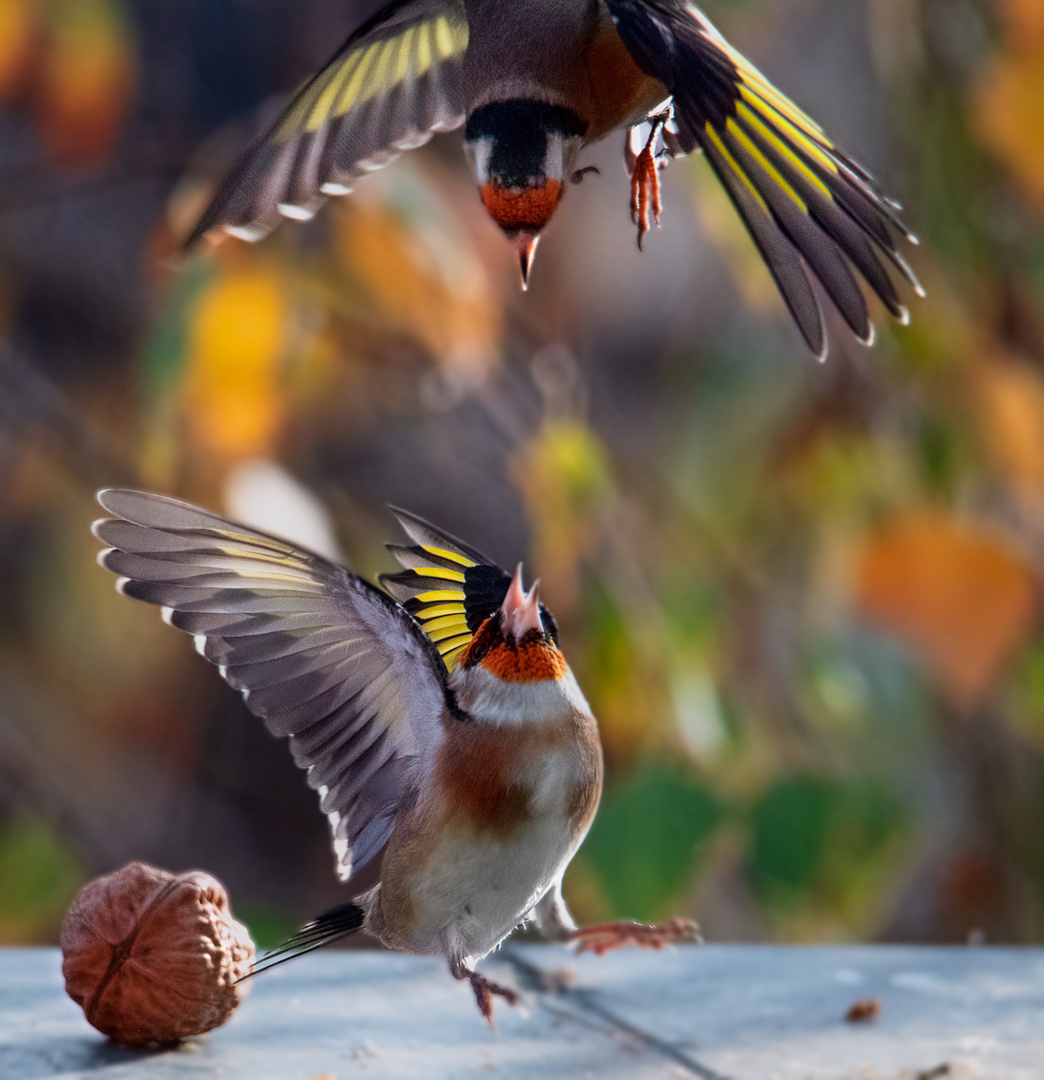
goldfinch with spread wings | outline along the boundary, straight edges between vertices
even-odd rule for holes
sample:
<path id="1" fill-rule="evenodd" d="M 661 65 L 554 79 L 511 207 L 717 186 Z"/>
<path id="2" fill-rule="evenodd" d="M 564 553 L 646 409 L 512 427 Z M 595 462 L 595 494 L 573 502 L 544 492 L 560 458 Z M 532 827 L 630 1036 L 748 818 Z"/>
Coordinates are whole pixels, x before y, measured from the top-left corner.
<path id="1" fill-rule="evenodd" d="M 900 323 L 909 317 L 888 268 L 923 293 L 894 238 L 913 239 L 871 177 L 832 143 L 820 128 L 735 50 L 694 5 L 684 0 L 395 0 L 355 31 L 330 62 L 300 90 L 271 128 L 244 153 L 188 240 L 189 245 L 216 228 L 249 239 L 261 238 L 282 218 L 308 219 L 327 196 L 347 193 L 360 175 L 427 141 L 434 133 L 464 126 L 465 147 L 483 203 L 516 248 L 524 286 L 538 239 L 569 187 L 588 171 L 577 164 L 581 149 L 618 129 L 627 131 L 649 121 L 653 132 L 639 154 L 629 149 L 633 215 L 641 237 L 661 211 L 658 172 L 663 156 L 702 150 L 738 210 L 811 350 L 823 358 L 827 346 L 822 314 L 809 274 L 815 277 L 858 339 L 870 344 L 874 333 L 857 273 Z"/>
<path id="2" fill-rule="evenodd" d="M 695 939 L 695 925 L 681 918 L 657 927 L 625 922 L 577 930 L 562 899 L 561 878 L 595 816 L 602 784 L 602 756 L 596 721 L 558 645 L 556 622 L 539 600 L 537 585 L 524 591 L 520 565 L 513 578 L 477 551 L 409 514 L 395 511 L 412 544 L 389 547 L 405 570 L 382 578 L 386 592 L 316 554 L 181 502 L 132 490 L 105 490 L 98 501 L 113 516 L 94 523 L 94 534 L 109 547 L 98 556 L 102 565 L 118 574 L 120 592 L 161 607 L 165 621 L 193 635 L 197 647 L 275 736 L 285 737 L 330 823 L 339 876 L 345 880 L 386 846 L 379 885 L 315 920 L 261 962 L 262 969 L 363 928 L 392 950 L 445 957 L 455 978 L 470 981 L 483 1016 L 492 1018 L 492 995 L 516 996 L 475 971 L 474 965 L 528 918 L 548 935 L 599 953 L 627 942 L 657 948 L 668 942 Z"/>

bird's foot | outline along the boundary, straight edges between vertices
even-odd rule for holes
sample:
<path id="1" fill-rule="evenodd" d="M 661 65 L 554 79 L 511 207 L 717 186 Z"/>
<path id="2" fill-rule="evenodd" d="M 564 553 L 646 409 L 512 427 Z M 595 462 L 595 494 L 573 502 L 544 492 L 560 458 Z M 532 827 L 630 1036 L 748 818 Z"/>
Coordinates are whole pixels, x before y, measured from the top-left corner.
<path id="1" fill-rule="evenodd" d="M 587 174 L 591 174 L 600 175 L 600 169 L 596 166 L 586 166 L 575 171 L 571 177 L 571 183 L 577 185 L 581 183 Z"/>
<path id="2" fill-rule="evenodd" d="M 649 118 L 651 125 L 650 135 L 643 150 L 634 158 L 631 181 L 631 207 L 632 219 L 638 228 L 638 248 L 642 249 L 643 236 L 651 229 L 650 216 L 658 227 L 662 209 L 659 171 L 662 166 L 655 150 L 656 142 L 666 122 L 670 117 L 670 113 L 663 113 Z"/>
<path id="3" fill-rule="evenodd" d="M 493 1012 L 492 1001 L 493 995 L 503 996 L 512 1005 L 518 1005 L 519 997 L 516 992 L 493 982 L 477 972 L 470 972 L 467 976 L 474 991 L 479 1009 L 487 1021 L 492 1025 L 493 1021 Z"/>
<path id="4" fill-rule="evenodd" d="M 577 956 L 588 951 L 600 956 L 614 949 L 632 945 L 643 948 L 662 949 L 665 945 L 698 943 L 702 941 L 697 924 L 691 919 L 678 917 L 664 923 L 649 925 L 627 921 L 616 922 L 581 928 L 571 933 L 568 940 L 578 943 Z"/>

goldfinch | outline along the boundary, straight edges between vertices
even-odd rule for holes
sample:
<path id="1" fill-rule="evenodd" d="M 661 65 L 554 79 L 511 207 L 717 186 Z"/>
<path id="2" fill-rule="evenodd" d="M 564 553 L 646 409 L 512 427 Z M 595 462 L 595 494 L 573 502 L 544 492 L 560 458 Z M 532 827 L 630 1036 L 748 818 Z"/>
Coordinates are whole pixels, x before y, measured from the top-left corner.
<path id="1" fill-rule="evenodd" d="M 280 218 L 310 219 L 326 196 L 346 194 L 359 176 L 426 142 L 436 132 L 464 127 L 464 143 L 483 204 L 516 248 L 524 288 L 538 240 L 569 187 L 591 169 L 577 168 L 581 149 L 619 129 L 625 130 L 632 177 L 631 208 L 641 237 L 661 210 L 658 175 L 664 152 L 674 156 L 701 149 L 744 220 L 808 346 L 822 359 L 828 344 L 810 270 L 859 340 L 872 343 L 874 331 L 854 267 L 893 316 L 905 324 L 909 316 L 885 264 L 889 265 L 920 294 L 924 292 L 896 244 L 895 234 L 914 241 L 870 176 L 833 144 L 819 126 L 779 91 L 685 0 L 395 0 L 356 30 L 325 67 L 300 89 L 273 125 L 246 150 L 187 241 L 188 246 L 216 228 L 253 241 L 266 234 Z M 631 147 L 631 129 L 649 120 L 653 131 L 641 152 Z"/>
<path id="2" fill-rule="evenodd" d="M 476 972 L 473 966 L 529 918 L 548 935 L 599 952 L 628 942 L 652 947 L 695 938 L 695 925 L 683 918 L 658 926 L 623 923 L 577 930 L 560 892 L 563 874 L 587 832 L 599 802 L 603 770 L 597 723 L 559 646 L 556 624 L 533 588 L 523 589 L 521 565 L 512 577 L 475 550 L 407 512 L 393 511 L 412 544 L 388 546 L 405 570 L 380 578 L 386 592 L 322 557 L 185 503 L 132 490 L 104 490 L 98 500 L 112 516 L 94 523 L 94 533 L 106 546 L 99 563 L 119 575 L 120 592 L 161 607 L 165 621 L 193 635 L 195 644 L 273 734 L 285 738 L 329 820 L 339 876 L 344 881 L 385 847 L 380 884 L 309 924 L 261 963 L 261 969 L 364 928 L 390 949 L 444 957 L 455 978 L 470 981 L 483 1016 L 491 1020 L 493 994 L 515 1001 L 515 994 Z"/>

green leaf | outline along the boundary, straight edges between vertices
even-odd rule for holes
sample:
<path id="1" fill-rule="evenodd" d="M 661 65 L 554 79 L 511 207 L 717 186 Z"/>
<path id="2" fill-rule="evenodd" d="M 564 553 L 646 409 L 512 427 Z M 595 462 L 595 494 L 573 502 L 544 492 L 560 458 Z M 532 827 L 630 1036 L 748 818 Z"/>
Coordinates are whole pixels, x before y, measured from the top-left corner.
<path id="1" fill-rule="evenodd" d="M 626 785 L 610 792 L 604 800 L 594 825 L 581 851 L 582 862 L 595 878 L 614 916 L 649 920 L 670 913 L 671 905 L 678 901 L 697 870 L 704 846 L 722 818 L 721 807 L 712 792 L 698 781 L 684 777 L 657 762 L 648 765 Z"/>
<path id="2" fill-rule="evenodd" d="M 55 833 L 44 824 L 30 817 L 16 816 L 5 823 L 0 830 L 0 943 L 38 942 L 42 940 L 57 941 L 58 929 L 67 906 L 87 876 L 74 856 Z"/>
<path id="3" fill-rule="evenodd" d="M 854 880 L 883 853 L 902 829 L 902 815 L 894 799 L 884 789 L 873 783 L 844 784 L 820 776 L 800 775 L 784 778 L 769 789 L 755 806 L 752 819 L 750 869 L 755 886 L 768 904 L 785 907 L 810 899 L 838 901 L 846 883 Z"/>

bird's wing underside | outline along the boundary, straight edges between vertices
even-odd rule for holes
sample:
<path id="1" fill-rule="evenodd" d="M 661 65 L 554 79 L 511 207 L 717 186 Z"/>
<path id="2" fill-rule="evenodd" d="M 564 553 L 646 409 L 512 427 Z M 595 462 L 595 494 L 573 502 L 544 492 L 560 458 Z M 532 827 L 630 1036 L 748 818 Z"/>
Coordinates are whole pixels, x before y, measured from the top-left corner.
<path id="1" fill-rule="evenodd" d="M 452 671 L 483 621 L 498 610 L 507 594 L 511 579 L 502 569 L 485 556 L 418 517 L 393 508 L 394 513 L 415 546 L 387 545 L 406 570 L 397 574 L 381 576 L 380 582 L 418 621 L 438 650 L 448 670 Z"/>
<path id="2" fill-rule="evenodd" d="M 913 240 L 872 178 L 831 143 L 820 127 L 775 88 L 750 62 L 743 58 L 693 5 L 683 0 L 605 0 L 620 35 L 639 68 L 664 83 L 672 94 L 674 122 L 681 151 L 702 149 L 750 231 L 806 341 L 818 356 L 826 355 L 826 339 L 822 316 L 805 268 L 811 269 L 858 338 L 869 343 L 874 335 L 865 300 L 849 265 L 854 266 L 897 320 L 909 319 L 881 255 L 921 294 L 916 277 L 896 247 L 892 229 Z"/>
<path id="3" fill-rule="evenodd" d="M 346 194 L 357 176 L 382 167 L 403 151 L 424 144 L 434 132 L 454 129 L 464 122 L 462 63 L 469 35 L 463 0 L 395 0 L 352 35 L 335 57 L 296 94 L 277 121 L 245 151 L 185 244 L 189 247 L 210 230 L 222 228 L 244 239 L 258 240 L 277 224 L 281 216 L 307 220 L 328 195 Z"/>
<path id="4" fill-rule="evenodd" d="M 288 737 L 294 761 L 305 769 L 331 825 L 341 878 L 346 879 L 380 849 L 391 833 L 399 804 L 416 790 L 440 740 L 444 713 L 455 709 L 438 653 L 410 615 L 379 590 L 339 566 L 278 539 L 180 502 L 136 491 L 108 490 L 99 493 L 99 503 L 114 516 L 94 523 L 95 536 L 110 547 L 98 556 L 102 565 L 122 576 L 118 586 L 125 594 L 163 607 L 165 621 L 193 635 L 199 652 L 218 667 L 226 682 L 241 692 L 248 707 L 274 735 Z"/>

